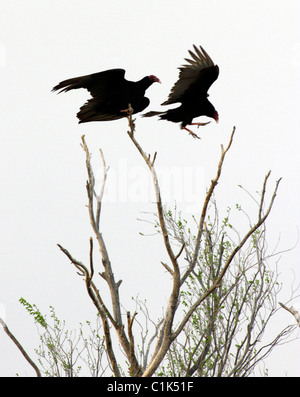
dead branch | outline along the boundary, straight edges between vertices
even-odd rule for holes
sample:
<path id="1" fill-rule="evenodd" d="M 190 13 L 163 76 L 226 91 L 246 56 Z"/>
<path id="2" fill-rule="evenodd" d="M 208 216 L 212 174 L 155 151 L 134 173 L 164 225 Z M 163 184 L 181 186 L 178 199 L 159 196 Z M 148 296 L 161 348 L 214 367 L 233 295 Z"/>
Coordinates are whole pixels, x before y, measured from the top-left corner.
<path id="1" fill-rule="evenodd" d="M 127 312 L 127 320 L 128 332 L 130 344 L 130 362 L 134 362 L 135 358 L 134 347 L 134 339 L 132 331 L 133 323 L 135 318 L 137 314 L 137 312 L 135 312 L 131 318 L 130 313 L 131 312 Z M 138 373 L 136 368 L 131 368 L 130 366 L 130 375 L 132 376 L 136 376 L 141 373 L 141 369 L 139 366 L 138 371 Z"/>
<path id="2" fill-rule="evenodd" d="M 165 263 L 161 261 L 161 263 L 168 272 L 173 276 L 174 273 L 172 269 Z"/>
<path id="3" fill-rule="evenodd" d="M 90 239 L 90 273 L 88 282 L 90 283 L 93 277 L 94 272 L 93 259 L 93 240 L 91 236 Z"/>
<path id="4" fill-rule="evenodd" d="M 84 136 L 82 136 L 82 147 L 86 155 L 86 164 L 88 179 L 86 186 L 87 190 L 89 215 L 91 225 L 96 237 L 102 259 L 102 263 L 105 271 L 100 274 L 106 282 L 109 288 L 113 311 L 113 316 L 109 318 L 116 331 L 121 344 L 130 363 L 132 371 L 137 375 L 140 374 L 141 370 L 136 357 L 132 351 L 130 341 L 126 335 L 124 325 L 122 320 L 119 293 L 119 288 L 121 281 L 116 282 L 114 276 L 108 253 L 102 233 L 100 231 L 100 215 L 102 202 L 108 167 L 107 169 L 102 150 L 100 153 L 102 160 L 103 170 L 103 178 L 99 196 L 95 192 L 95 180 L 91 164 L 91 155 L 87 146 Z M 96 216 L 94 209 L 94 198 L 96 201 Z"/>
<path id="5" fill-rule="evenodd" d="M 173 321 L 178 304 L 180 285 L 180 269 L 177 260 L 179 256 L 174 254 L 169 238 L 169 234 L 166 225 L 164 215 L 163 208 L 158 180 L 154 165 L 157 155 L 156 151 L 152 160 L 150 154 L 147 155 L 143 150 L 137 141 L 134 135 L 135 127 L 134 121 L 132 118 L 132 111 L 130 111 L 128 115 L 128 120 L 130 129 L 127 133 L 143 158 L 151 173 L 155 192 L 157 209 L 160 226 L 162 233 L 165 247 L 173 267 L 172 271 L 168 266 L 163 266 L 172 274 L 173 282 L 173 287 L 170 295 L 162 329 L 159 337 L 151 360 L 148 367 L 142 376 L 151 376 L 154 372 L 167 352 L 171 342 L 170 338 Z"/>
<path id="6" fill-rule="evenodd" d="M 113 325 L 115 325 L 114 319 L 109 311 L 105 305 L 101 297 L 97 288 L 92 279 L 94 273 L 92 255 L 93 249 L 93 245 L 92 238 L 90 238 L 90 273 L 87 267 L 77 260 L 63 247 L 59 244 L 57 244 L 60 249 L 69 259 L 74 266 L 80 271 L 80 275 L 85 276 L 85 283 L 87 291 L 99 314 L 101 318 L 103 325 L 106 345 L 108 354 L 113 370 L 115 377 L 120 377 L 121 376 L 118 364 L 113 350 L 109 324 L 108 319 L 110 320 Z"/>
<path id="7" fill-rule="evenodd" d="M 183 243 L 181 248 L 177 255 L 176 255 L 175 259 L 177 260 L 181 255 L 185 247 L 185 243 Z"/>
<path id="8" fill-rule="evenodd" d="M 165 223 L 160 191 L 159 184 L 156 172 L 154 167 L 154 163 L 157 155 L 156 151 L 151 162 L 150 158 L 150 154 L 147 155 L 143 150 L 140 145 L 135 138 L 134 135 L 135 127 L 131 112 L 128 117 L 129 124 L 130 130 L 127 132 L 130 138 L 140 153 L 147 165 L 151 173 L 153 181 L 155 191 L 157 207 L 160 225 L 161 228 L 165 246 L 170 259 L 173 265 L 174 269 L 179 267 L 178 266 L 175 255 L 173 251 L 169 239 L 169 235 Z"/>
<path id="9" fill-rule="evenodd" d="M 101 186 L 99 195 L 98 196 L 94 190 L 94 194 L 96 199 L 97 206 L 96 215 L 96 226 L 99 231 L 100 222 L 100 218 L 102 203 L 102 201 L 104 193 L 105 186 L 107 178 L 107 173 L 109 169 L 110 168 L 106 166 L 106 164 L 103 153 L 101 149 L 99 149 L 100 155 L 102 162 L 103 173 L 102 184 Z"/>
<path id="10" fill-rule="evenodd" d="M 233 141 L 235 131 L 235 127 L 234 127 L 228 144 L 225 150 L 221 144 L 221 155 L 218 166 L 216 177 L 212 181 L 207 193 L 205 199 L 200 218 L 196 240 L 195 247 L 192 260 L 186 271 L 181 278 L 180 282 L 181 286 L 185 281 L 188 276 L 195 267 L 199 253 L 200 245 L 203 232 L 204 228 L 204 224 L 207 212 L 207 209 L 215 188 L 218 183 L 221 173 L 223 164 L 226 154 L 229 150 Z"/>
<path id="11" fill-rule="evenodd" d="M 0 323 L 2 326 L 5 332 L 14 343 L 25 358 L 26 360 L 32 367 L 36 373 L 37 377 L 41 377 L 41 374 L 39 369 L 37 366 L 29 356 L 26 352 L 22 346 L 13 334 L 11 333 L 6 324 L 2 318 L 0 318 Z"/>
<path id="12" fill-rule="evenodd" d="M 102 199 L 101 193 L 98 197 L 95 193 L 95 180 L 93 172 L 91 165 L 91 156 L 87 147 L 84 136 L 82 136 L 82 146 L 85 152 L 86 156 L 86 165 L 88 176 L 88 180 L 86 185 L 88 197 L 88 205 L 90 221 L 97 240 L 102 258 L 102 262 L 104 269 L 104 277 L 109 287 L 110 291 L 114 315 L 114 321 L 119 327 L 122 323 L 120 305 L 119 295 L 118 288 L 119 284 L 115 282 L 115 281 L 110 261 L 107 249 L 102 234 L 99 229 L 99 221 L 100 211 L 101 210 L 97 209 L 98 218 L 95 217 L 94 212 L 93 200 L 96 195 L 97 208 L 101 207 L 100 197 Z M 102 192 L 104 188 L 104 184 L 102 184 L 101 190 Z"/>
<path id="13" fill-rule="evenodd" d="M 293 315 L 296 320 L 297 323 L 300 328 L 300 315 L 298 311 L 292 306 L 289 308 L 282 303 L 280 301 L 279 303 L 281 306 L 282 307 Z"/>

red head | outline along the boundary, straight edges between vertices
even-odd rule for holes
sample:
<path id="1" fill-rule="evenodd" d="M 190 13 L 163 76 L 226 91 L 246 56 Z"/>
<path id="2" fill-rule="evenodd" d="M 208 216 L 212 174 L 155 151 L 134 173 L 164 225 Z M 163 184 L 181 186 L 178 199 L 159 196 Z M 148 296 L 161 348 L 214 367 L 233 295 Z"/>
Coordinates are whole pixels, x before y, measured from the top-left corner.
<path id="1" fill-rule="evenodd" d="M 213 117 L 218 124 L 219 118 L 219 116 L 217 111 L 215 111 Z"/>
<path id="2" fill-rule="evenodd" d="M 161 83 L 161 81 L 154 75 L 150 75 L 149 78 L 151 82 L 156 82 Z"/>

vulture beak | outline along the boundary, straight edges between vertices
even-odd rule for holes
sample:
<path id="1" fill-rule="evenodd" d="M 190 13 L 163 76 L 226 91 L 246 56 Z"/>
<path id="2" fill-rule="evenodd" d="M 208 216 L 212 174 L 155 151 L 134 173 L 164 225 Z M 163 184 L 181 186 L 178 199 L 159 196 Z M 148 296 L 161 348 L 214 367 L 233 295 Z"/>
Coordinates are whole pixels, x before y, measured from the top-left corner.
<path id="1" fill-rule="evenodd" d="M 160 79 L 154 75 L 150 75 L 152 76 L 149 76 L 151 81 L 161 83 Z"/>
<path id="2" fill-rule="evenodd" d="M 219 121 L 219 116 L 217 111 L 215 111 L 214 116 L 214 118 L 217 124 Z"/>

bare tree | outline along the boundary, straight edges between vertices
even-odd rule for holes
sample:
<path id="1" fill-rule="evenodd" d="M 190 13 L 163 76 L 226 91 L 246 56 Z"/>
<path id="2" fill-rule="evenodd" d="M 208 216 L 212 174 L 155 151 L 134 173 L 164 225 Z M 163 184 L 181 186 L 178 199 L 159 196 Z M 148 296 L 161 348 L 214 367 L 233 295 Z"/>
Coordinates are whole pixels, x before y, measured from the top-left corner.
<path id="1" fill-rule="evenodd" d="M 198 259 L 201 254 L 201 243 L 204 238 L 207 244 L 212 235 L 205 223 L 208 212 L 208 208 L 221 175 L 222 168 L 225 157 L 232 144 L 235 131 L 234 127 L 226 150 L 221 145 L 221 154 L 216 175 L 207 191 L 198 225 L 197 233 L 193 241 L 193 247 L 187 247 L 187 240 L 176 238 L 182 244 L 179 248 L 171 242 L 172 235 L 168 224 L 170 220 L 166 215 L 162 203 L 158 178 L 155 170 L 156 152 L 152 156 L 144 151 L 135 136 L 135 125 L 130 112 L 128 117 L 129 123 L 128 135 L 146 164 L 151 174 L 155 193 L 158 221 L 164 244 L 169 260 L 169 264 L 163 263 L 164 268 L 168 271 L 172 279 L 172 286 L 167 307 L 162 318 L 156 325 L 154 335 L 150 340 L 151 344 L 156 343 L 149 356 L 149 346 L 145 348 L 148 353 L 144 355 L 144 362 L 139 362 L 133 335 L 132 327 L 136 317 L 136 312 L 132 316 L 128 311 L 125 319 L 122 313 L 119 295 L 120 281 L 115 281 L 111 264 L 100 227 L 100 219 L 103 193 L 107 174 L 107 170 L 102 152 L 100 152 L 104 171 L 103 182 L 99 195 L 95 193 L 95 179 L 92 170 L 89 151 L 83 136 L 82 145 L 86 155 L 86 164 L 88 176 L 87 188 L 89 203 L 89 211 L 90 221 L 100 249 L 104 271 L 101 275 L 108 285 L 112 303 L 112 312 L 109 311 L 92 280 L 94 272 L 91 248 L 89 269 L 84 266 L 74 259 L 67 250 L 59 246 L 75 266 L 82 271 L 86 278 L 86 285 L 89 292 L 92 287 L 94 294 L 89 293 L 96 307 L 102 315 L 104 328 L 108 320 L 116 332 L 120 343 L 128 361 L 131 376 L 141 376 L 148 377 L 154 375 L 165 358 L 176 348 L 176 358 L 180 355 L 178 345 L 181 335 L 187 335 L 192 320 L 199 317 L 199 307 L 202 311 L 209 306 L 211 311 L 207 316 L 209 323 L 202 329 L 200 319 L 198 324 L 202 342 L 216 325 L 215 317 L 218 313 L 222 304 L 230 305 L 227 301 L 237 292 L 242 281 L 239 271 L 235 277 L 234 284 L 222 291 L 222 285 L 231 265 L 245 244 L 259 229 L 265 222 L 272 208 L 280 181 L 277 181 L 270 201 L 264 212 L 266 187 L 270 173 L 269 171 L 264 180 L 258 210 L 257 220 L 235 246 L 224 256 L 224 250 L 219 252 L 218 267 L 215 271 L 211 269 L 205 284 L 194 281 L 201 288 L 195 289 L 195 284 L 189 292 L 193 291 L 192 295 L 194 299 L 190 301 L 179 322 L 174 322 L 175 315 L 179 308 L 183 292 L 191 279 L 195 278 L 196 268 L 200 266 Z M 250 336 L 257 314 L 258 303 L 252 302 L 252 298 L 265 300 L 259 295 L 248 297 L 249 287 L 239 299 L 246 305 L 254 305 L 251 314 L 252 322 L 247 326 L 248 331 L 242 345 L 247 347 L 246 352 L 252 351 L 257 343 L 252 343 L 250 348 Z M 199 356 L 194 356 L 186 370 L 185 375 L 189 376 L 198 371 L 210 350 L 207 345 Z M 255 359 L 251 353 L 248 357 L 241 346 L 237 353 L 235 366 L 232 366 L 231 374 L 237 374 L 239 370 L 234 368 L 242 364 L 249 369 Z M 218 351 L 218 370 L 214 370 L 215 374 L 221 374 L 224 363 L 229 356 L 229 348 L 224 345 L 222 350 L 219 345 L 214 347 L 214 351 Z M 111 342 L 110 334 L 108 328 L 105 334 L 115 376 L 119 376 L 117 361 Z M 260 263 L 253 277 L 253 282 L 259 278 L 263 280 L 265 276 L 264 263 Z M 232 345 L 234 333 L 228 330 L 226 338 L 228 346 Z M 187 264 L 181 272 L 179 261 L 184 252 Z M 220 333 L 225 326 L 224 321 L 221 327 L 215 331 Z M 235 319 L 231 316 L 227 323 L 234 323 Z M 268 294 L 261 285 L 261 294 Z M 246 355 L 249 360 L 250 355 L 252 361 L 246 364 Z M 231 305 L 235 306 L 234 298 Z M 94 200 L 97 204 L 94 210 Z"/>
<path id="2" fill-rule="evenodd" d="M 276 311 L 276 275 L 267 267 L 264 243 L 265 239 L 265 222 L 270 213 L 279 187 L 280 179 L 276 182 L 270 201 L 266 204 L 266 193 L 270 172 L 265 176 L 258 204 L 257 218 L 244 235 L 239 237 L 237 243 L 232 243 L 225 231 L 226 221 L 220 229 L 217 220 L 217 208 L 214 198 L 214 192 L 221 176 L 222 168 L 226 156 L 232 145 L 235 132 L 234 127 L 226 149 L 221 144 L 221 153 L 215 176 L 212 180 L 205 197 L 200 217 L 196 222 L 196 233 L 187 232 L 183 222 L 163 207 L 158 177 L 155 169 L 156 151 L 152 156 L 144 151 L 135 136 L 135 126 L 131 110 L 128 116 L 129 127 L 128 135 L 151 173 L 156 201 L 156 227 L 160 231 L 168 258 L 168 263 L 162 263 L 163 268 L 169 273 L 171 280 L 171 290 L 167 306 L 160 320 L 152 320 L 147 303 L 136 300 L 137 310 L 132 314 L 128 311 L 124 312 L 119 294 L 121 280 L 116 280 L 101 226 L 101 214 L 108 169 L 101 149 L 100 154 L 103 171 L 103 179 L 99 192 L 95 192 L 95 179 L 91 163 L 91 155 L 83 135 L 82 146 L 85 154 L 88 179 L 86 186 L 88 201 L 89 218 L 94 235 L 90 240 L 89 264 L 86 265 L 74 258 L 70 252 L 59 243 L 58 246 L 76 268 L 80 276 L 84 277 L 86 290 L 96 308 L 102 323 L 103 337 L 109 368 L 114 376 L 119 377 L 127 371 L 121 370 L 120 357 L 120 347 L 125 356 L 130 376 L 149 377 L 154 375 L 189 376 L 246 376 L 250 374 L 258 361 L 263 359 L 273 347 L 286 337 L 290 336 L 295 327 L 291 326 L 284 329 L 269 345 L 259 348 L 258 345 L 269 319 Z M 109 289 L 110 303 L 106 301 L 103 291 L 99 290 L 94 279 L 95 269 L 93 256 L 95 238 L 102 260 L 102 269 L 99 273 Z M 137 344 L 138 334 L 133 331 L 134 324 L 139 325 L 140 333 L 139 344 Z M 210 208 L 215 208 L 214 221 L 211 222 Z M 243 251 L 248 242 L 248 248 Z M 116 344 L 114 334 L 118 340 Z M 266 312 L 263 318 L 262 311 Z"/>

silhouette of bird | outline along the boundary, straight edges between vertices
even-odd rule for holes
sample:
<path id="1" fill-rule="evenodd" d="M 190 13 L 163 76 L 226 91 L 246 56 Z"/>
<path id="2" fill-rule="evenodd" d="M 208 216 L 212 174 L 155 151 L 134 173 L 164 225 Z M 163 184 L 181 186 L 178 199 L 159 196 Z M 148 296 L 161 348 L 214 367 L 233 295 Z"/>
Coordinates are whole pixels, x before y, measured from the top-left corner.
<path id="1" fill-rule="evenodd" d="M 147 76 L 136 82 L 126 80 L 124 77 L 125 73 L 125 69 L 111 69 L 104 71 L 88 75 L 68 79 L 61 82 L 52 89 L 52 91 L 66 92 L 75 89 L 84 88 L 88 90 L 92 97 L 82 106 L 77 114 L 80 123 L 95 121 L 107 121 L 119 119 L 128 116 L 128 106 L 130 103 L 133 113 L 137 113 L 142 111 L 149 105 L 150 101 L 145 95 L 146 90 L 155 82 L 161 82 L 155 75 Z"/>
<path id="2" fill-rule="evenodd" d="M 184 59 L 189 63 L 180 67 L 179 78 L 172 88 L 168 98 L 162 105 L 168 105 L 180 102 L 181 106 L 165 111 L 153 111 L 143 114 L 143 117 L 159 116 L 159 118 L 173 122 L 181 123 L 181 129 L 186 129 L 194 138 L 199 138 L 196 134 L 186 127 L 188 125 L 204 126 L 210 122 L 202 123 L 192 123 L 194 118 L 200 116 L 206 116 L 212 118 L 218 123 L 219 117 L 218 113 L 208 99 L 208 91 L 213 82 L 218 78 L 219 72 L 219 67 L 214 63 L 210 57 L 202 47 L 198 48 L 194 45 L 194 52 L 188 51 L 192 59 Z"/>

